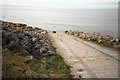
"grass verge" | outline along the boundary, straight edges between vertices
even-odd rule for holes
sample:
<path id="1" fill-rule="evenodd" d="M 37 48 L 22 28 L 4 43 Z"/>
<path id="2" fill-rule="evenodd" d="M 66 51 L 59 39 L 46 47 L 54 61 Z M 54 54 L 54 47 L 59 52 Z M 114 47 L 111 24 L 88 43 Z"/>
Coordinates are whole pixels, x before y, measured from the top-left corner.
<path id="1" fill-rule="evenodd" d="M 95 39 L 91 40 L 90 41 L 100 45 L 104 47 L 108 47 L 112 48 L 114 47 L 110 44 L 102 41 L 98 43 L 99 42 Z"/>
<path id="2" fill-rule="evenodd" d="M 89 40 L 81 38 L 82 40 L 91 42 L 99 45 L 103 47 L 115 48 L 113 47 L 114 46 L 110 44 L 102 41 L 98 43 L 99 42 L 95 39 Z"/>
<path id="3" fill-rule="evenodd" d="M 57 54 L 54 55 L 53 58 L 47 58 L 40 60 L 31 60 L 30 57 L 26 57 L 18 55 L 16 55 L 20 53 L 21 52 L 17 53 L 14 53 L 8 50 L 9 49 L 4 49 L 2 52 L 3 58 L 2 56 L 3 64 L 2 70 L 3 75 L 2 73 L 3 78 L 72 78 L 72 75 L 70 73 L 70 66 L 66 64 L 61 56 Z"/>

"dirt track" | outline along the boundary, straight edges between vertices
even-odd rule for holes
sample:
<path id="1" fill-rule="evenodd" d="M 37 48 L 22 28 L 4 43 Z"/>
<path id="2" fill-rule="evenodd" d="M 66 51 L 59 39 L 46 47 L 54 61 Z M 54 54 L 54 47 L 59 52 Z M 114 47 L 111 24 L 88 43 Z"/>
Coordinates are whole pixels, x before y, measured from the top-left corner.
<path id="1" fill-rule="evenodd" d="M 81 77 L 84 78 L 118 78 L 118 51 L 114 50 L 115 49 L 105 48 L 100 46 L 93 43 L 88 42 L 84 41 L 83 40 L 64 33 L 60 33 L 52 34 L 52 33 L 50 34 L 53 40 L 54 47 L 55 46 L 58 50 L 58 51 L 60 54 L 71 67 L 71 71 L 75 78 Z"/>

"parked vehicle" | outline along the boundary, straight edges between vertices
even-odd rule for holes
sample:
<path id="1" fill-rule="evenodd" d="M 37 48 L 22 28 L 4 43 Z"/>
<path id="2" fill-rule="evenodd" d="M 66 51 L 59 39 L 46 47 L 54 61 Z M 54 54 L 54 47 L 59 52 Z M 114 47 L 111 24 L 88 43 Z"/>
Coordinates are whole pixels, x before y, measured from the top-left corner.
<path id="1" fill-rule="evenodd" d="M 56 33 L 56 31 L 53 31 L 53 33 Z"/>

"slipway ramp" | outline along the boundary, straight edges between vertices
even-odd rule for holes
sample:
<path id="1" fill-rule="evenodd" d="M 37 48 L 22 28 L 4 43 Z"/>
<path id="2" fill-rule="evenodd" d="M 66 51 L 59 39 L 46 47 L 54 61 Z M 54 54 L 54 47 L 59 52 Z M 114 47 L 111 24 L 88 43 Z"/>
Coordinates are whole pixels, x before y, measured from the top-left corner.
<path id="1" fill-rule="evenodd" d="M 74 76 L 74 78 L 118 78 L 118 62 L 119 64 L 118 55 L 118 51 L 113 49 L 109 48 L 102 47 L 96 44 L 90 42 L 84 41 L 82 39 L 74 37 L 70 35 L 63 33 L 55 33 L 57 34 L 50 33 L 51 38 L 55 47 L 56 47 L 59 54 L 64 58 L 65 62 L 71 66 L 71 72 Z"/>

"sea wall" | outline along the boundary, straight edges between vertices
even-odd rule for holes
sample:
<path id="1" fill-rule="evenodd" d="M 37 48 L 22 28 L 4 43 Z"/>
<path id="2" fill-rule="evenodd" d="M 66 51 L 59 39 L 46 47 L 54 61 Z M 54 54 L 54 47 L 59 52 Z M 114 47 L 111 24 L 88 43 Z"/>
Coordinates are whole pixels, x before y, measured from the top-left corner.
<path id="1" fill-rule="evenodd" d="M 55 51 L 53 46 L 52 45 L 51 41 L 48 36 L 48 32 L 47 31 L 40 28 L 34 27 L 35 28 L 25 25 L 27 24 L 16 23 L 1 21 L 1 27 L 0 32 L 2 32 L 2 49 L 7 49 L 12 52 L 15 53 L 19 52 L 22 55 L 27 57 L 30 56 L 32 58 L 37 59 L 41 59 L 47 57 L 49 57 L 55 54 Z"/>
<path id="2" fill-rule="evenodd" d="M 108 36 L 110 35 L 104 36 L 105 35 L 95 34 L 82 32 L 69 31 L 65 31 L 66 34 L 68 34 L 76 36 L 80 38 L 85 39 L 91 41 L 96 41 L 98 43 L 105 43 L 109 45 L 113 45 L 111 46 L 115 48 L 120 48 L 120 38 L 118 37 Z"/>

